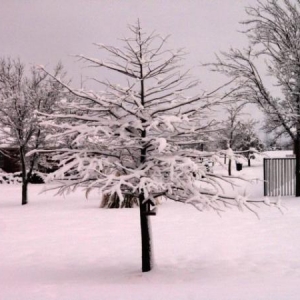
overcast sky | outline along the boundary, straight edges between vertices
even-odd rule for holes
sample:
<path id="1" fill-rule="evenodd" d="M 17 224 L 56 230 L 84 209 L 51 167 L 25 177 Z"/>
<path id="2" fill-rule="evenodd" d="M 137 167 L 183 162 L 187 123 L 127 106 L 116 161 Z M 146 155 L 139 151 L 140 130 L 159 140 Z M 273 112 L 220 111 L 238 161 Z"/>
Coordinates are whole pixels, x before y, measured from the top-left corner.
<path id="1" fill-rule="evenodd" d="M 201 80 L 206 90 L 218 85 L 218 79 L 200 68 L 200 62 L 207 62 L 213 60 L 214 54 L 221 50 L 226 50 L 231 47 L 242 47 L 247 45 L 247 39 L 237 30 L 242 30 L 243 26 L 238 23 L 246 18 L 245 7 L 251 3 L 255 4 L 254 0 L 149 0 L 145 1 L 137 0 L 0 0 L 0 56 L 20 57 L 25 64 L 41 64 L 51 68 L 57 61 L 61 60 L 71 77 L 79 79 L 82 72 L 84 76 L 86 71 L 82 71 L 80 64 L 76 63 L 72 54 L 83 54 L 90 56 L 104 58 L 103 53 L 99 53 L 93 43 L 97 42 L 112 45 L 119 43 L 117 39 L 128 35 L 127 24 L 134 24 L 139 18 L 144 29 L 149 32 L 155 30 L 163 35 L 171 34 L 168 47 L 173 48 L 185 47 L 189 54 L 186 61 L 187 67 L 196 66 L 192 73 Z"/>

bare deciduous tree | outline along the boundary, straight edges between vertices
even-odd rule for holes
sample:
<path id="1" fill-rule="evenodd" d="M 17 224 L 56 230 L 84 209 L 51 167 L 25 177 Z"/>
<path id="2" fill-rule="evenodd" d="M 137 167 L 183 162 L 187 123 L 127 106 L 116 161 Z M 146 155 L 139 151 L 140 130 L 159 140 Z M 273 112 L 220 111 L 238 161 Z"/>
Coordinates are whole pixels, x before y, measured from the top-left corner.
<path id="1" fill-rule="evenodd" d="M 9 144 L 18 148 L 22 175 L 22 205 L 27 204 L 28 200 L 27 192 L 28 186 L 38 162 L 39 156 L 37 152 L 30 157 L 26 157 L 27 151 L 40 148 L 41 146 L 45 147 L 45 138 L 46 134 L 39 125 L 35 112 L 37 110 L 51 113 L 56 100 L 59 98 L 60 91 L 59 84 L 43 72 L 38 71 L 34 68 L 31 69 L 28 77 L 25 73 L 25 66 L 18 60 L 6 59 L 2 58 L 0 62 L 0 130 L 2 138 Z M 62 67 L 60 64 L 56 67 L 55 74 L 57 75 L 62 72 Z"/>
<path id="2" fill-rule="evenodd" d="M 256 6 L 249 7 L 246 11 L 250 19 L 242 23 L 249 27 L 245 32 L 251 43 L 251 47 L 245 50 L 232 49 L 226 53 L 224 52 L 218 57 L 216 62 L 210 65 L 214 71 L 221 72 L 235 81 L 235 97 L 248 102 L 256 103 L 264 113 L 267 119 L 267 131 L 275 133 L 275 138 L 285 134 L 293 141 L 296 157 L 296 196 L 300 196 L 300 20 L 300 0 L 293 1 L 287 0 L 282 1 L 272 0 L 265 1 L 258 1 Z M 266 61 L 267 70 L 269 75 L 276 80 L 276 85 L 281 89 L 281 96 L 277 96 L 272 91 L 268 89 L 263 79 L 264 78 L 261 68 L 257 67 L 264 61 Z"/>

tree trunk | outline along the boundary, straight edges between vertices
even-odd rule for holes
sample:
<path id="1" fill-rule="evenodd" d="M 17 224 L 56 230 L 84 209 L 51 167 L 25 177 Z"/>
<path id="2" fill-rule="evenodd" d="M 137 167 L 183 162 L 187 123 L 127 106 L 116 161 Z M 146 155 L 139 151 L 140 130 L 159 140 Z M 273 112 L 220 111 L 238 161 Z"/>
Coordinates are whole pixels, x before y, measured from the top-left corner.
<path id="1" fill-rule="evenodd" d="M 22 175 L 22 205 L 26 205 L 28 202 L 28 183 L 26 169 L 25 151 L 24 147 L 21 146 L 19 150 L 20 154 L 21 167 Z"/>
<path id="2" fill-rule="evenodd" d="M 251 165 L 251 156 L 252 155 L 248 154 L 248 167 L 252 166 Z"/>
<path id="3" fill-rule="evenodd" d="M 26 181 L 24 182 L 22 182 L 22 205 L 26 205 L 28 202 L 28 196 L 27 198 L 28 192 L 28 182 Z"/>
<path id="4" fill-rule="evenodd" d="M 139 195 L 140 213 L 140 219 L 141 231 L 142 253 L 142 272 L 147 272 L 151 270 L 152 268 L 152 260 L 151 239 L 151 231 L 150 226 L 151 228 L 149 216 L 145 214 L 145 210 L 146 208 L 145 204 L 143 204 L 144 199 L 144 195 L 143 193 Z"/>
<path id="5" fill-rule="evenodd" d="M 300 197 L 300 133 L 298 133 L 296 138 L 294 141 L 294 148 L 296 160 L 296 165 L 295 170 L 296 176 L 296 197 Z"/>
<path id="6" fill-rule="evenodd" d="M 233 160 L 229 159 L 228 166 L 228 175 L 231 176 L 231 171 L 232 167 L 231 169 L 232 165 L 232 161 Z"/>
<path id="7" fill-rule="evenodd" d="M 140 217 L 141 234 L 142 250 L 142 272 L 149 272 L 152 268 L 152 261 L 151 240 L 151 236 L 150 223 L 149 216 L 145 214 L 146 210 L 146 205 L 144 204 L 145 196 L 142 190 L 139 195 Z M 145 104 L 145 85 L 143 71 L 143 64 L 141 63 L 140 66 L 140 98 L 142 106 L 146 105 Z M 140 161 L 141 165 L 145 163 L 146 159 L 147 151 L 145 144 L 144 144 L 141 150 Z M 144 128 L 141 133 L 142 142 L 145 143 L 146 134 L 146 130 Z M 142 44 L 140 41 L 140 51 L 139 55 L 142 62 L 143 59 L 143 53 Z M 142 124 L 146 123 L 146 119 L 141 119 Z M 141 42 L 141 32 L 139 32 L 139 39 Z"/>

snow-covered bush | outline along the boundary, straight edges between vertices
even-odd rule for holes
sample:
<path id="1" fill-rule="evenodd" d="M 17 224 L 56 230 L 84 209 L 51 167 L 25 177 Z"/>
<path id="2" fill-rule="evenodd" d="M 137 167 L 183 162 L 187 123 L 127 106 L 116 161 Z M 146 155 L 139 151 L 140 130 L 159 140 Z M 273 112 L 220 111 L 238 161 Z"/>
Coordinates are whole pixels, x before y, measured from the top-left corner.
<path id="1" fill-rule="evenodd" d="M 4 172 L 1 168 L 0 170 L 0 184 L 18 184 L 22 182 L 21 174 L 20 172 L 14 173 L 10 173 Z"/>

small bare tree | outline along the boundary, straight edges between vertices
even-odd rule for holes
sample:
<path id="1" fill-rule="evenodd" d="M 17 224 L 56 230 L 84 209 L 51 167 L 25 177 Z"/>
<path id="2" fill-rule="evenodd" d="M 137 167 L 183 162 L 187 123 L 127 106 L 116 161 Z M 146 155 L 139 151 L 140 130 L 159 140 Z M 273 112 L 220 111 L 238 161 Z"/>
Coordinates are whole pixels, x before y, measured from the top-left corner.
<path id="1" fill-rule="evenodd" d="M 233 102 L 231 103 L 225 107 L 225 110 L 228 116 L 224 123 L 224 127 L 222 131 L 221 132 L 223 133 L 223 137 L 225 140 L 226 144 L 226 148 L 230 150 L 235 150 L 234 148 L 237 143 L 240 136 L 241 119 L 240 118 L 242 113 L 242 109 L 243 109 L 246 103 L 245 102 L 241 103 Z M 228 175 L 231 176 L 232 172 L 232 159 L 230 156 L 228 159 Z"/>

